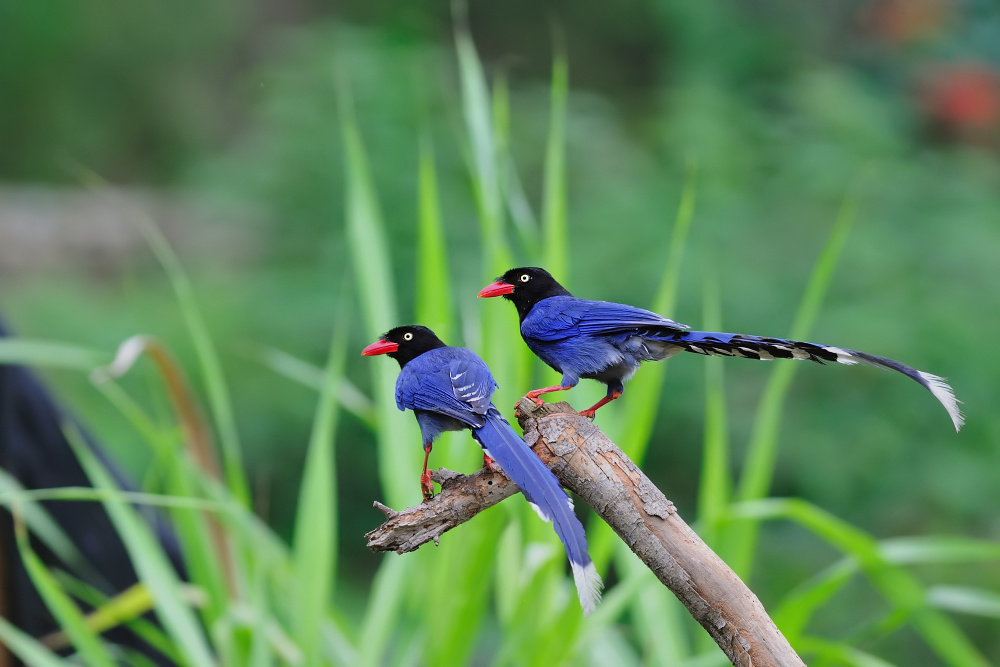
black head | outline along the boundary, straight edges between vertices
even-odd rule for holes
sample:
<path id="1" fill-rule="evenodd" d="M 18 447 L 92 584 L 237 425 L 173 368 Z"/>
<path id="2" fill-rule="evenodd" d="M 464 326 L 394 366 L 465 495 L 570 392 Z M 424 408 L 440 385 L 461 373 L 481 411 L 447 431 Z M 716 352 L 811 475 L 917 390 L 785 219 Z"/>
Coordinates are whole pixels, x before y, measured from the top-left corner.
<path id="1" fill-rule="evenodd" d="M 534 305 L 543 299 L 553 296 L 564 295 L 570 296 L 570 292 L 557 282 L 546 270 L 536 267 L 520 267 L 509 270 L 495 282 L 482 289 L 479 293 L 478 297 L 492 297 L 501 296 L 515 304 L 520 318 L 522 322 Z"/>
<path id="2" fill-rule="evenodd" d="M 409 325 L 393 328 L 361 352 L 363 356 L 372 356 L 384 354 L 397 360 L 401 368 L 407 363 L 418 356 L 430 350 L 447 346 L 429 328 L 418 325 Z"/>

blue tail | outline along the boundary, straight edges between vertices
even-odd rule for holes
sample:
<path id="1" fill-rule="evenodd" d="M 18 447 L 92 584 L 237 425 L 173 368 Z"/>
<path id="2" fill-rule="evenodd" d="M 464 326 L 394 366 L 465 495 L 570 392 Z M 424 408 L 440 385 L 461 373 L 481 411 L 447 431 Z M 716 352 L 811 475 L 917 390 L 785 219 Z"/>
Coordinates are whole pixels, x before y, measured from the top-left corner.
<path id="1" fill-rule="evenodd" d="M 602 582 L 587 552 L 587 544 L 584 528 L 574 513 L 572 503 L 554 475 L 531 450 L 498 411 L 492 405 L 486 415 L 485 423 L 481 428 L 473 430 L 473 435 L 487 453 L 515 483 L 542 519 L 553 523 L 555 532 L 563 543 L 572 568 L 580 602 L 586 616 L 593 610 L 600 599 Z"/>

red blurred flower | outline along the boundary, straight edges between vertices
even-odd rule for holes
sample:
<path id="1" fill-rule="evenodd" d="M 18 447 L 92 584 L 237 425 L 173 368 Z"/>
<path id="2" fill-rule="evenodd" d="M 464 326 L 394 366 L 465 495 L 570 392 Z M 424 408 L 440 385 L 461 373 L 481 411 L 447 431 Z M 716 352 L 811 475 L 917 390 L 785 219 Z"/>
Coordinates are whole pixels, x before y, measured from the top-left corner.
<path id="1" fill-rule="evenodd" d="M 1000 119 L 1000 74 L 990 65 L 977 62 L 961 62 L 945 65 L 936 65 L 926 70 L 918 89 L 918 102 L 925 115 L 933 122 L 946 130 L 963 134 L 967 132 L 975 133 L 996 128 Z"/>

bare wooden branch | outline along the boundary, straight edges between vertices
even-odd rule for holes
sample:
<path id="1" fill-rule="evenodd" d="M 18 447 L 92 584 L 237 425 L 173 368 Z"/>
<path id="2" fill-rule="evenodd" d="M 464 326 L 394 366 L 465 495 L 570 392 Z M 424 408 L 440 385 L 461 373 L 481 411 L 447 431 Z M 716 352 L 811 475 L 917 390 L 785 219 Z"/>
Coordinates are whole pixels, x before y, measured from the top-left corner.
<path id="1" fill-rule="evenodd" d="M 432 480 L 442 485 L 441 492 L 432 499 L 400 512 L 396 512 L 377 501 L 373 504 L 389 517 L 386 522 L 366 535 L 369 548 L 377 552 L 386 551 L 409 552 L 432 540 L 437 544 L 441 534 L 467 521 L 480 512 L 519 492 L 518 487 L 501 472 L 493 472 L 484 468 L 471 475 L 465 475 L 445 469 L 432 471 Z"/>
<path id="2" fill-rule="evenodd" d="M 590 421 L 578 415 L 568 403 L 548 403 L 537 409 L 531 401 L 521 399 L 518 409 L 525 440 L 568 489 L 593 508 L 676 596 L 719 645 L 733 664 L 741 667 L 804 666 L 754 594 L 678 515 L 676 509 L 634 463 Z M 443 491 L 431 501 L 396 513 L 378 503 L 390 520 L 367 535 L 372 550 L 411 551 L 464 521 L 518 491 L 504 475 L 483 470 L 468 476 L 448 471 L 438 471 Z"/>

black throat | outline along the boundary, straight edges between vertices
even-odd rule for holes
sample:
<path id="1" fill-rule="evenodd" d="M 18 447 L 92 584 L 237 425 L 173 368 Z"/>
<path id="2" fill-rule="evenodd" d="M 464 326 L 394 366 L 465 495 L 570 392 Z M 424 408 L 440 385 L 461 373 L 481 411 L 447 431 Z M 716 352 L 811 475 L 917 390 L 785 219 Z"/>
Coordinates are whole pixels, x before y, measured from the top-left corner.
<path id="1" fill-rule="evenodd" d="M 524 320 L 536 304 L 542 300 L 554 296 L 572 296 L 570 292 L 557 282 L 553 281 L 551 285 L 547 285 L 544 290 L 538 290 L 526 289 L 520 290 L 516 288 L 514 292 L 508 295 L 504 295 L 504 298 L 514 303 L 519 317 L 519 322 L 523 323 Z"/>
<path id="2" fill-rule="evenodd" d="M 431 350 L 448 346 L 435 336 L 434 340 L 416 340 L 408 344 L 402 345 L 395 351 L 387 354 L 398 362 L 401 370 L 408 363 L 419 356 Z"/>

